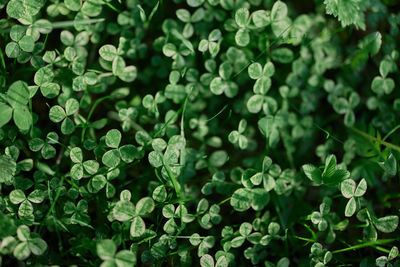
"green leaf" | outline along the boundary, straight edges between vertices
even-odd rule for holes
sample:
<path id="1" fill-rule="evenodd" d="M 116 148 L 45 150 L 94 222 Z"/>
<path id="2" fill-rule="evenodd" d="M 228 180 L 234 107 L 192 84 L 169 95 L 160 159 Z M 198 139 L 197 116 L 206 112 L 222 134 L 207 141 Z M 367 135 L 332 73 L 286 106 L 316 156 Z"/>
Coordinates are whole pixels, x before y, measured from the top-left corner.
<path id="1" fill-rule="evenodd" d="M 58 83 L 46 82 L 48 83 L 44 83 L 40 88 L 41 92 L 42 93 L 44 97 L 49 98 L 54 98 L 59 95 L 60 89 L 60 85 L 56 84 Z"/>
<path id="2" fill-rule="evenodd" d="M 7 92 L 7 100 L 10 105 L 14 108 L 15 108 L 27 105 L 30 96 L 28 87 L 26 83 L 22 81 L 17 81 L 13 83 L 12 83 Z"/>
<path id="3" fill-rule="evenodd" d="M 79 179 L 83 178 L 84 173 L 83 172 L 83 165 L 79 163 L 80 164 L 76 164 L 72 166 L 70 173 L 71 177 L 76 180 L 81 180 Z"/>
<path id="4" fill-rule="evenodd" d="M 347 203 L 346 207 L 345 208 L 345 215 L 346 217 L 350 217 L 355 213 L 357 206 L 356 201 L 354 197 L 351 197 Z"/>
<path id="5" fill-rule="evenodd" d="M 246 8 L 241 8 L 237 10 L 235 14 L 235 20 L 239 27 L 246 27 L 246 26 L 248 22 L 249 16 L 250 14 L 248 9 Z"/>
<path id="6" fill-rule="evenodd" d="M 360 0 L 325 0 L 324 3 L 326 7 L 326 13 L 337 17 L 343 27 L 353 24 L 358 28 L 365 29 L 364 15 L 360 6 Z"/>
<path id="7" fill-rule="evenodd" d="M 20 54 L 21 50 L 18 44 L 14 42 L 11 42 L 7 44 L 5 50 L 6 55 L 10 58 L 17 58 Z"/>
<path id="8" fill-rule="evenodd" d="M 242 47 L 247 46 L 250 42 L 250 35 L 248 30 L 244 29 L 239 29 L 236 33 L 235 38 L 236 44 Z"/>
<path id="9" fill-rule="evenodd" d="M 363 196 L 365 193 L 367 189 L 367 183 L 365 179 L 363 178 L 358 184 L 354 194 L 354 196 L 359 197 Z"/>
<path id="10" fill-rule="evenodd" d="M 395 246 L 394 245 L 390 251 L 389 256 L 388 254 L 388 259 L 391 260 L 396 259 L 399 254 L 399 249 Z"/>
<path id="11" fill-rule="evenodd" d="M 209 161 L 212 166 L 217 167 L 221 167 L 227 162 L 229 158 L 227 152 L 223 150 L 219 150 L 214 152 L 210 155 Z"/>
<path id="12" fill-rule="evenodd" d="M 66 135 L 68 135 L 74 132 L 75 128 L 75 126 L 73 122 L 70 118 L 67 117 L 62 123 L 61 126 L 61 132 Z"/>
<path id="13" fill-rule="evenodd" d="M 16 162 L 10 156 L 6 155 L 0 155 L 0 169 L 3 171 L 0 171 L 0 183 L 12 184 L 11 183 L 13 178 L 16 172 Z"/>
<path id="14" fill-rule="evenodd" d="M 102 175 L 96 175 L 90 180 L 90 184 L 93 189 L 95 193 L 101 190 L 105 186 L 107 182 L 106 178 Z"/>
<path id="15" fill-rule="evenodd" d="M 33 203 L 38 204 L 43 202 L 45 198 L 45 195 L 42 190 L 37 189 L 33 191 L 28 195 L 28 200 Z"/>
<path id="16" fill-rule="evenodd" d="M 251 207 L 255 210 L 261 210 L 268 204 L 270 200 L 270 196 L 267 191 L 263 188 L 255 188 L 251 190 L 252 198 Z"/>
<path id="17" fill-rule="evenodd" d="M 221 79 L 223 78 L 217 77 L 213 79 L 210 84 L 210 89 L 212 93 L 216 95 L 220 95 L 225 91 L 227 90 L 228 86 L 226 82 Z"/>
<path id="18" fill-rule="evenodd" d="M 393 90 L 395 86 L 394 80 L 390 78 L 383 78 L 378 76 L 374 78 L 371 84 L 371 87 L 372 91 L 379 95 L 388 94 L 390 94 Z"/>
<path id="19" fill-rule="evenodd" d="M 397 172 L 397 161 L 395 157 L 394 157 L 392 153 L 390 153 L 387 159 L 383 162 L 378 162 L 378 163 L 385 172 L 387 174 L 390 176 L 395 176 Z"/>
<path id="20" fill-rule="evenodd" d="M 380 32 L 369 33 L 360 43 L 359 41 L 358 47 L 368 53 L 372 56 L 376 55 L 379 51 L 381 47 L 382 43 L 382 36 Z"/>
<path id="21" fill-rule="evenodd" d="M 278 235 L 280 230 L 280 226 L 279 224 L 275 222 L 271 222 L 268 226 L 268 232 L 269 234 L 275 236 L 273 235 Z"/>
<path id="22" fill-rule="evenodd" d="M 19 204 L 25 200 L 26 198 L 26 197 L 23 191 L 19 189 L 18 189 L 10 192 L 9 196 L 11 203 L 15 204 Z M 23 239 L 22 241 L 24 241 Z"/>
<path id="23" fill-rule="evenodd" d="M 65 6 L 72 11 L 79 11 L 81 7 L 81 1 L 79 0 L 64 0 Z"/>
<path id="24" fill-rule="evenodd" d="M 115 261 L 118 267 L 126 267 L 135 266 L 137 261 L 136 255 L 131 251 L 125 250 L 121 250 L 123 251 L 119 251 L 115 256 Z"/>
<path id="25" fill-rule="evenodd" d="M 396 230 L 397 227 L 399 222 L 399 217 L 394 215 L 389 215 L 391 216 L 386 216 L 378 219 L 374 218 L 373 217 L 373 222 L 376 228 L 380 231 L 384 233 L 390 233 Z"/>
<path id="26" fill-rule="evenodd" d="M 243 245 L 243 244 L 246 239 L 244 236 L 239 236 L 235 237 L 235 238 L 231 240 L 231 244 L 233 248 L 237 248 Z"/>
<path id="27" fill-rule="evenodd" d="M 0 103 L 0 128 L 1 128 L 5 125 L 11 120 L 12 116 L 12 108 L 9 106 L 3 103 Z"/>
<path id="28" fill-rule="evenodd" d="M 161 153 L 156 151 L 153 151 L 149 153 L 148 158 L 149 163 L 155 168 L 159 168 L 159 167 L 163 166 L 163 157 Z"/>
<path id="29" fill-rule="evenodd" d="M 287 11 L 287 7 L 285 3 L 281 1 L 276 1 L 273 6 L 271 10 L 271 19 L 272 21 L 276 21 L 284 19 L 287 15 L 288 9 Z"/>
<path id="30" fill-rule="evenodd" d="M 130 220 L 136 216 L 135 208 L 134 204 L 129 201 L 119 201 L 114 207 L 112 211 L 112 213 L 115 219 L 122 222 Z"/>
<path id="31" fill-rule="evenodd" d="M 158 202 L 164 202 L 166 200 L 167 196 L 167 192 L 164 185 L 159 185 L 161 186 L 156 187 L 153 192 L 152 195 L 153 199 Z"/>
<path id="32" fill-rule="evenodd" d="M 215 265 L 215 267 L 228 267 L 229 263 L 226 257 L 222 255 L 223 256 L 218 257 L 218 259 Z"/>
<path id="33" fill-rule="evenodd" d="M 250 97 L 247 103 L 247 107 L 249 111 L 249 112 L 253 113 L 257 113 L 261 111 L 264 101 L 264 96 L 256 94 Z"/>
<path id="34" fill-rule="evenodd" d="M 265 10 L 258 10 L 254 12 L 253 12 L 251 16 L 252 19 L 255 26 L 259 28 L 261 28 L 269 25 L 270 23 L 270 18 Z"/>
<path id="35" fill-rule="evenodd" d="M 48 246 L 44 240 L 40 238 L 33 238 L 28 241 L 28 246 L 32 253 L 32 254 L 37 255 L 42 255 L 46 251 Z"/>
<path id="36" fill-rule="evenodd" d="M 203 267 L 214 267 L 214 260 L 212 256 L 208 254 L 204 255 L 200 258 L 200 266 Z"/>
<path id="37" fill-rule="evenodd" d="M 51 108 L 49 112 L 49 116 L 50 120 L 56 123 L 60 122 L 61 121 L 66 118 L 66 114 L 64 110 L 61 106 L 56 105 L 52 107 Z"/>
<path id="38" fill-rule="evenodd" d="M 127 163 L 133 162 L 136 157 L 137 159 L 139 153 L 137 148 L 133 145 L 124 145 L 119 148 L 120 155 L 122 160 Z"/>
<path id="39" fill-rule="evenodd" d="M 346 198 L 352 198 L 355 194 L 356 187 L 356 183 L 351 179 L 346 179 L 348 180 L 344 180 L 341 184 L 341 191 L 342 195 Z"/>
<path id="40" fill-rule="evenodd" d="M 112 66 L 112 70 L 113 74 L 118 76 L 119 74 L 123 72 L 126 66 L 126 64 L 124 60 L 121 56 L 117 56 L 113 59 Z"/>
<path id="41" fill-rule="evenodd" d="M 118 74 L 118 76 L 122 81 L 127 82 L 131 82 L 135 80 L 137 76 L 137 68 L 135 66 L 131 65 L 124 68 L 123 71 Z"/>
<path id="42" fill-rule="evenodd" d="M 204 2 L 206 0 L 187 0 L 187 4 L 191 7 L 195 7 L 193 8 L 201 6 Z"/>
<path id="43" fill-rule="evenodd" d="M 17 107 L 14 109 L 13 118 L 16 125 L 21 131 L 26 131 L 30 129 L 32 125 L 32 116 L 27 107 L 25 106 L 19 106 L 21 107 Z"/>
<path id="44" fill-rule="evenodd" d="M 24 260 L 28 258 L 30 256 L 31 252 L 28 246 L 28 244 L 27 242 L 23 242 L 19 244 L 15 247 L 15 248 L 13 252 L 14 257 L 18 259 L 19 260 Z"/>
<path id="45" fill-rule="evenodd" d="M 10 1 L 7 6 L 7 14 L 11 17 L 17 19 L 29 17 L 36 15 L 40 10 L 43 4 L 43 1 L 27 0 L 10 0 Z"/>
<path id="46" fill-rule="evenodd" d="M 120 157 L 119 152 L 117 149 L 113 149 L 109 151 L 108 151 L 102 156 L 102 160 L 103 164 L 110 168 L 112 168 L 117 167 L 120 162 Z"/>
<path id="47" fill-rule="evenodd" d="M 277 62 L 286 64 L 292 62 L 294 58 L 294 53 L 288 48 L 278 48 L 273 50 L 272 49 L 271 56 L 272 60 L 276 61 Z"/>
<path id="48" fill-rule="evenodd" d="M 91 175 L 96 174 L 99 168 L 99 163 L 95 160 L 88 160 L 84 162 L 83 161 L 83 166 L 85 171 L 89 174 Z"/>
<path id="49" fill-rule="evenodd" d="M 116 252 L 117 248 L 113 240 L 107 239 L 99 241 L 96 246 L 97 255 L 103 260 L 108 260 L 113 259 L 114 256 Z"/>
<path id="50" fill-rule="evenodd" d="M 262 67 L 260 63 L 256 62 L 257 63 L 252 63 L 248 68 L 248 73 L 250 78 L 253 79 L 257 79 L 261 77 L 263 72 L 262 69 Z"/>
<path id="51" fill-rule="evenodd" d="M 33 38 L 31 37 L 33 36 L 25 35 L 18 41 L 18 43 L 21 49 L 26 52 L 31 52 L 35 49 L 34 48 L 35 43 Z"/>
<path id="52" fill-rule="evenodd" d="M 331 176 L 324 176 L 322 177 L 323 181 L 324 184 L 328 186 L 335 186 L 339 184 L 344 180 L 350 177 L 350 172 L 346 170 L 340 169 L 339 169 L 335 171 L 334 172 Z"/>
<path id="53" fill-rule="evenodd" d="M 239 228 L 239 232 L 242 236 L 246 237 L 251 234 L 252 229 L 252 225 L 250 223 L 246 222 L 245 222 L 241 224 Z"/>
<path id="54" fill-rule="evenodd" d="M 72 115 L 79 110 L 79 102 L 75 99 L 71 98 L 67 100 L 65 106 L 66 115 L 68 116 Z"/>
<path id="55" fill-rule="evenodd" d="M 83 154 L 81 148 L 77 147 L 73 147 L 75 148 L 72 148 L 70 152 L 70 156 L 71 160 L 75 163 L 81 163 L 83 160 Z"/>
<path id="56" fill-rule="evenodd" d="M 28 226 L 24 225 L 20 225 L 17 230 L 17 235 L 19 240 L 22 241 L 28 241 L 30 237 L 30 230 Z"/>
<path id="57" fill-rule="evenodd" d="M 150 213 L 154 210 L 155 206 L 154 200 L 149 197 L 146 197 L 139 200 L 136 205 L 136 211 L 137 215 L 141 216 L 146 215 Z"/>
<path id="58" fill-rule="evenodd" d="M 130 227 L 130 235 L 133 237 L 138 237 L 142 236 L 145 232 L 146 230 L 146 226 L 143 220 L 140 216 L 138 216 L 133 219 L 133 220 Z"/>
<path id="59" fill-rule="evenodd" d="M 105 141 L 107 146 L 113 148 L 118 148 L 121 141 L 121 133 L 117 129 L 113 129 L 107 132 Z"/>
<path id="60" fill-rule="evenodd" d="M 311 180 L 315 182 L 317 184 L 321 184 L 322 182 L 322 173 L 320 169 L 310 164 L 306 164 L 302 166 L 302 169 L 307 177 Z"/>
<path id="61" fill-rule="evenodd" d="M 325 162 L 325 166 L 324 170 L 322 174 L 323 177 L 329 177 L 333 176 L 336 170 L 336 159 L 335 155 L 330 155 L 326 158 Z"/>
<path id="62" fill-rule="evenodd" d="M 250 190 L 248 189 L 247 189 L 242 188 L 238 189 L 233 193 L 231 198 L 230 201 L 231 206 L 237 211 L 242 212 L 247 210 L 250 208 L 252 200 L 252 195 Z"/>
<path id="63" fill-rule="evenodd" d="M 40 86 L 46 83 L 52 82 L 52 81 L 54 77 L 54 73 L 51 67 L 50 66 L 46 66 L 41 68 L 35 73 L 34 80 L 35 84 L 39 86 Z"/>

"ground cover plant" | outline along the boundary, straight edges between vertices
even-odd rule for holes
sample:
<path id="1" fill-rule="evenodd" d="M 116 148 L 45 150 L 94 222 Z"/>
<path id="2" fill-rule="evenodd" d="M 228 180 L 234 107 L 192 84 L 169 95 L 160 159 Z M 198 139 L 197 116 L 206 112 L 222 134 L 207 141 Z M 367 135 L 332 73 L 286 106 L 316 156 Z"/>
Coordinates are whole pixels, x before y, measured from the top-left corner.
<path id="1" fill-rule="evenodd" d="M 399 236 L 400 188 L 399 184 L 400 134 L 399 49 L 400 3 L 395 0 L 167 0 L 0 0 L 0 266 L 192 266 L 213 267 L 242 266 L 399 266 Z"/>

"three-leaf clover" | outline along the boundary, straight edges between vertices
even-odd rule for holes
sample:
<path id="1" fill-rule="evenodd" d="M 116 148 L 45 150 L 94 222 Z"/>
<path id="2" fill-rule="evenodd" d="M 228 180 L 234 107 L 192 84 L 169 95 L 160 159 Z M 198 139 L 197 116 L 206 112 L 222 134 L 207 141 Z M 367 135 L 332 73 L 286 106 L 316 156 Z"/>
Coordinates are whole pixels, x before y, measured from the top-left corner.
<path id="1" fill-rule="evenodd" d="M 56 123 L 62 122 L 61 125 L 61 132 L 66 135 L 68 135 L 72 134 L 75 130 L 75 125 L 71 118 L 68 118 L 71 116 L 75 114 L 79 109 L 79 103 L 76 99 L 72 98 L 71 98 L 66 101 L 65 105 L 65 109 L 59 105 L 55 105 L 50 108 L 49 115 L 50 120 Z"/>
<path id="2" fill-rule="evenodd" d="M 351 217 L 355 212 L 357 208 L 356 197 L 360 197 L 364 195 L 367 189 L 367 184 L 365 179 L 363 179 L 359 182 L 357 186 L 356 185 L 355 181 L 351 179 L 345 179 L 341 184 L 341 192 L 344 197 L 349 199 L 346 205 L 345 212 L 345 216 L 347 217 Z"/>
<path id="3" fill-rule="evenodd" d="M 22 218 L 29 219 L 33 219 L 33 215 L 34 209 L 32 203 L 37 204 L 39 204 L 43 202 L 45 198 L 45 195 L 43 191 L 39 189 L 36 189 L 29 194 L 27 198 L 25 194 L 21 189 L 17 189 L 12 191 L 11 191 L 9 196 L 10 202 L 16 205 L 19 205 L 18 210 L 18 215 Z"/>
<path id="4" fill-rule="evenodd" d="M 118 77 L 125 82 L 131 82 L 135 80 L 137 76 L 137 69 L 134 65 L 127 66 L 123 57 L 122 58 L 123 53 L 121 49 L 109 44 L 108 45 L 104 45 L 99 49 L 99 53 L 101 57 L 107 64 L 111 64 L 111 69 L 113 74 Z"/>
<path id="5" fill-rule="evenodd" d="M 49 132 L 47 135 L 45 140 L 43 140 L 39 138 L 34 138 L 29 141 L 29 148 L 33 151 L 35 152 L 40 151 L 43 158 L 45 159 L 49 159 L 55 157 L 56 153 L 56 150 L 53 145 L 59 143 L 58 139 L 60 138 L 56 132 Z"/>
<path id="6" fill-rule="evenodd" d="M 249 98 L 247 105 L 248 110 L 252 113 L 257 113 L 261 110 L 263 105 L 266 100 L 266 94 L 269 90 L 271 86 L 271 78 L 275 72 L 275 68 L 272 62 L 268 62 L 262 67 L 261 63 L 256 62 L 251 64 L 248 68 L 248 73 L 250 78 L 256 80 L 256 81 L 253 87 L 253 92 L 256 94 Z"/>
<path id="7" fill-rule="evenodd" d="M 75 163 L 72 167 L 70 173 L 72 178 L 76 180 L 80 180 L 82 178 L 87 175 L 93 175 L 97 173 L 99 167 L 99 163 L 95 160 L 89 160 L 83 161 L 83 156 L 82 149 L 78 147 L 75 147 L 70 150 L 70 157 L 72 162 Z"/>
<path id="8" fill-rule="evenodd" d="M 378 218 L 367 208 L 363 208 L 357 212 L 357 219 L 361 221 L 366 223 L 364 230 L 365 239 L 371 241 L 375 241 L 377 238 L 377 233 L 376 229 L 384 233 L 390 233 L 396 230 L 398 226 L 399 222 L 399 217 L 396 215 L 389 215 L 379 218 Z"/>
<path id="9" fill-rule="evenodd" d="M 221 36 L 223 35 L 219 29 L 214 29 L 214 30 L 210 32 L 207 39 L 202 39 L 199 44 L 198 49 L 199 51 L 204 52 L 209 51 L 210 55 L 214 58 L 218 53 L 220 49 L 220 44 L 222 40 Z"/>
<path id="10" fill-rule="evenodd" d="M 88 224 L 90 223 L 90 216 L 86 213 L 88 213 L 88 203 L 86 200 L 82 199 L 75 205 L 73 202 L 69 201 L 66 202 L 63 209 L 65 214 L 69 216 L 66 221 L 67 221 L 72 224 L 79 224 L 83 226 L 90 226 L 89 228 L 93 228 Z"/>
<path id="11" fill-rule="evenodd" d="M 104 261 L 100 266 L 117 267 L 124 267 L 135 266 L 137 261 L 136 255 L 132 251 L 126 250 L 122 250 L 117 253 L 117 246 L 112 239 L 105 239 L 100 241 L 96 245 L 96 249 L 97 255 Z"/>
<path id="12" fill-rule="evenodd" d="M 393 246 L 388 255 L 389 256 L 382 256 L 377 258 L 376 261 L 376 266 L 381 267 L 393 267 L 393 264 L 389 262 L 392 261 L 396 258 L 398 257 L 399 253 L 399 249 L 395 246 Z"/>
<path id="13" fill-rule="evenodd" d="M 246 129 L 247 125 L 247 121 L 244 119 L 242 119 L 239 123 L 238 130 L 235 130 L 230 133 L 228 137 L 229 141 L 234 144 L 236 144 L 237 143 L 241 149 L 246 149 L 248 145 L 248 141 L 246 136 L 244 135 L 243 134 Z"/>
<path id="14" fill-rule="evenodd" d="M 224 93 L 227 97 L 232 98 L 237 95 L 238 91 L 238 85 L 234 82 L 231 80 L 233 73 L 234 70 L 232 64 L 228 61 L 224 61 L 219 67 L 219 76 L 212 79 L 211 83 L 210 84 L 210 89 L 212 93 L 216 95 L 220 95 Z"/>
<path id="15" fill-rule="evenodd" d="M 119 221 L 124 222 L 128 221 L 131 222 L 130 227 L 130 233 L 132 237 L 139 237 L 143 235 L 146 230 L 146 226 L 142 216 L 145 216 L 151 213 L 155 209 L 155 204 L 152 198 L 148 197 L 143 198 L 139 200 L 135 206 L 130 200 L 130 191 L 122 191 L 121 194 L 121 199 L 115 205 L 112 210 L 112 214 L 115 219 Z"/>
<path id="16" fill-rule="evenodd" d="M 120 131 L 116 129 L 113 129 L 108 131 L 105 137 L 105 143 L 107 147 L 112 148 L 103 154 L 102 159 L 103 164 L 110 168 L 114 168 L 118 166 L 121 160 L 127 163 L 131 162 L 138 157 L 138 149 L 133 145 L 128 144 L 120 147 L 121 137 L 122 137 Z"/>
<path id="17" fill-rule="evenodd" d="M 248 9 L 246 8 L 241 8 L 236 11 L 235 16 L 235 21 L 237 25 L 239 28 L 237 31 L 235 35 L 235 40 L 237 44 L 238 45 L 243 47 L 246 46 L 250 43 L 250 32 L 248 28 L 248 24 L 250 23 L 250 13 Z"/>
<path id="18" fill-rule="evenodd" d="M 20 225 L 17 230 L 17 236 L 20 242 L 14 249 L 13 254 L 16 258 L 20 260 L 24 260 L 28 258 L 31 254 L 36 255 L 42 255 L 46 251 L 48 247 L 45 241 L 39 237 L 38 233 L 31 233 L 29 227 L 25 225 Z"/>
<path id="19" fill-rule="evenodd" d="M 337 168 L 336 159 L 335 155 L 329 155 L 326 159 L 324 168 L 323 172 L 318 168 L 310 164 L 303 165 L 302 168 L 306 176 L 311 180 L 317 184 L 324 184 L 328 186 L 334 186 L 340 183 L 345 179 L 349 178 L 350 174 L 349 171 L 342 169 Z"/>
<path id="20" fill-rule="evenodd" d="M 326 266 L 332 259 L 332 253 L 326 249 L 324 249 L 322 245 L 320 243 L 316 242 L 311 246 L 311 250 L 310 257 L 313 259 L 311 260 L 312 266 Z"/>
<path id="21" fill-rule="evenodd" d="M 25 82 L 21 81 L 17 81 L 11 84 L 6 94 L 1 96 L 9 105 L 0 102 L 0 128 L 7 123 L 13 118 L 15 125 L 22 131 L 26 132 L 31 128 L 32 124 L 32 115 L 27 106 L 28 103 L 31 97 L 30 92 L 28 86 Z"/>

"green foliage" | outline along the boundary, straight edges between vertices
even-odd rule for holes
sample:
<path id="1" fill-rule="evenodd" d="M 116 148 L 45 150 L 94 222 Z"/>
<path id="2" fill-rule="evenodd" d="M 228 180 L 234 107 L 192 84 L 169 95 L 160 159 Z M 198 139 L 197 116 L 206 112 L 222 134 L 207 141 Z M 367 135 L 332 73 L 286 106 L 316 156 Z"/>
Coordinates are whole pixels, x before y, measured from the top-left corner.
<path id="1" fill-rule="evenodd" d="M 399 211 L 400 107 L 399 76 L 400 4 L 394 0 L 321 0 L 317 1 L 273 0 L 176 0 L 169 1 L 105 0 L 0 0 L 0 254 L 0 266 L 191 266 L 214 267 L 250 266 L 284 267 L 296 266 L 399 266 Z"/>

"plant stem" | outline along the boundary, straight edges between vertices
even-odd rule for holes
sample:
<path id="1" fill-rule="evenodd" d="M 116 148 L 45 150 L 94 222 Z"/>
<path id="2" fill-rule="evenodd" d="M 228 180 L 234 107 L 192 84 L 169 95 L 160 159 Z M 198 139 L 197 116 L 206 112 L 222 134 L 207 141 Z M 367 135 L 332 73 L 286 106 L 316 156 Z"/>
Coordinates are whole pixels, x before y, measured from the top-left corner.
<path id="1" fill-rule="evenodd" d="M 383 139 L 382 140 L 384 141 L 398 129 L 400 128 L 400 124 L 398 125 L 394 128 L 388 133 L 387 133 Z"/>
<path id="2" fill-rule="evenodd" d="M 400 147 L 388 142 L 382 140 L 368 134 L 356 128 L 353 127 L 349 129 L 353 130 L 356 133 L 365 138 L 371 141 L 374 141 L 380 144 L 397 151 L 400 152 Z"/>
<path id="3" fill-rule="evenodd" d="M 94 111 L 98 104 L 99 104 L 103 101 L 107 99 L 111 98 L 113 97 L 109 95 L 100 98 L 95 101 L 90 111 L 89 112 L 88 116 L 86 120 L 86 122 L 82 129 L 81 140 L 82 144 L 84 139 L 86 130 L 89 124 L 90 119 Z"/>
<path id="4" fill-rule="evenodd" d="M 363 243 L 346 248 L 333 251 L 332 250 L 332 254 L 335 254 L 344 252 L 352 250 L 355 250 L 366 247 L 374 247 L 377 245 L 381 245 L 389 243 L 391 243 L 398 240 L 399 239 L 382 239 L 380 240 L 379 240 Z"/>

